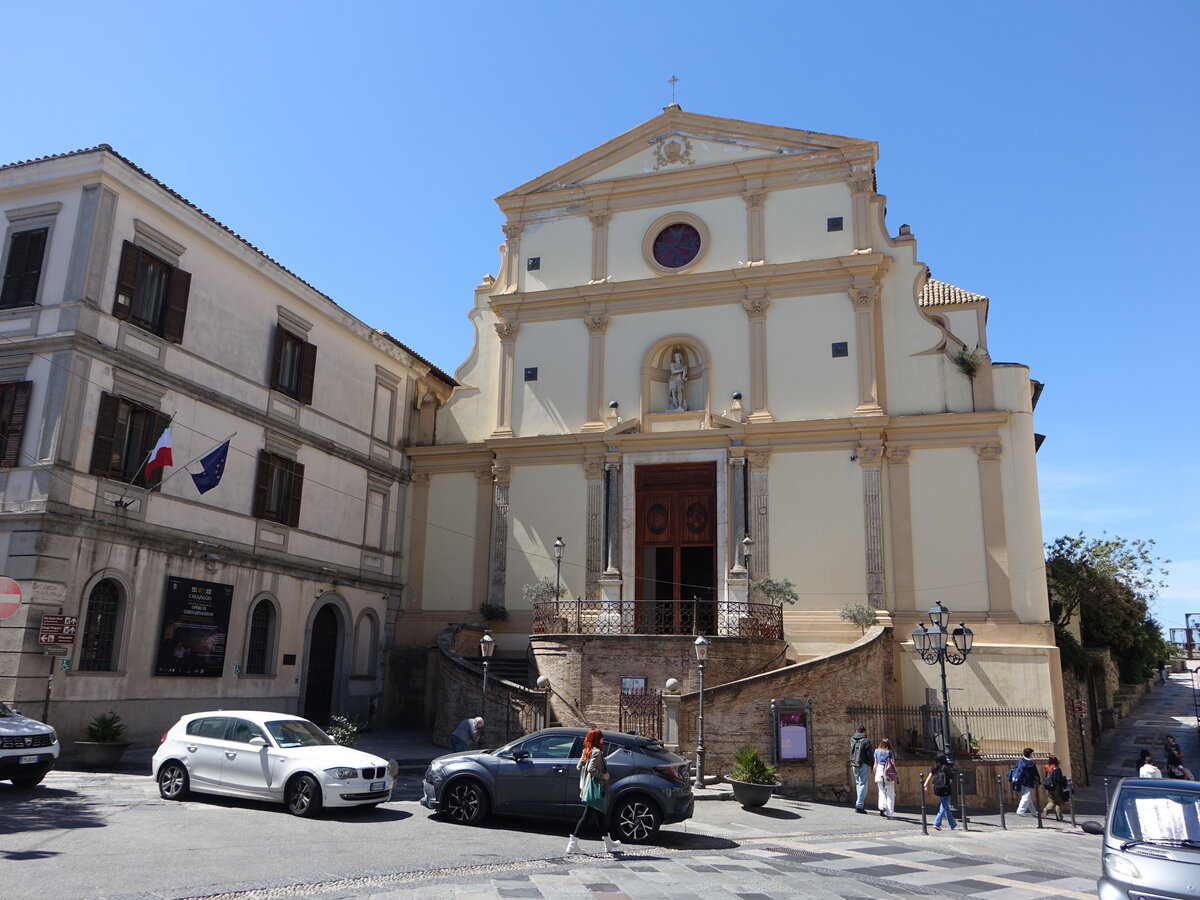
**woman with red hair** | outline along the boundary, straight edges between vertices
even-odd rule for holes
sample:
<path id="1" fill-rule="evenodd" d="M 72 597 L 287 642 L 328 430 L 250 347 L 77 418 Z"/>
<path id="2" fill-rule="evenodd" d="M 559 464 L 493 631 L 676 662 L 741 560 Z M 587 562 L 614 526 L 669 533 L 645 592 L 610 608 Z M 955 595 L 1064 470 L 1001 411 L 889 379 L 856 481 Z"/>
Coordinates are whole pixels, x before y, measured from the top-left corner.
<path id="1" fill-rule="evenodd" d="M 580 852 L 578 839 L 589 820 L 595 819 L 607 852 L 614 853 L 621 849 L 621 844 L 608 833 L 606 810 L 606 783 L 609 779 L 601 729 L 591 728 L 586 734 L 581 758 L 577 766 L 580 772 L 580 798 L 584 803 L 584 812 L 569 840 L 566 851 L 570 855 Z"/>

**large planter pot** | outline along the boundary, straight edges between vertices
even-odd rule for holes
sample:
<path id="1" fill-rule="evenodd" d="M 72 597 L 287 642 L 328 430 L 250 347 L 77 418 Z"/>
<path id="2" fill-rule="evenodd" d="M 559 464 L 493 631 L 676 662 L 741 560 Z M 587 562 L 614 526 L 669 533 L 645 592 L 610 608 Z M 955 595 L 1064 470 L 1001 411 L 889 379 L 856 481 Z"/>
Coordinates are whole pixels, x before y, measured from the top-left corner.
<path id="1" fill-rule="evenodd" d="M 725 780 L 731 784 L 735 799 L 745 808 L 751 808 L 760 807 L 766 804 L 779 784 L 757 784 L 737 781 L 726 775 Z"/>
<path id="2" fill-rule="evenodd" d="M 131 742 L 111 743 L 76 741 L 74 745 L 78 752 L 84 767 L 95 769 L 113 768 L 117 766 L 127 748 L 131 746 Z"/>

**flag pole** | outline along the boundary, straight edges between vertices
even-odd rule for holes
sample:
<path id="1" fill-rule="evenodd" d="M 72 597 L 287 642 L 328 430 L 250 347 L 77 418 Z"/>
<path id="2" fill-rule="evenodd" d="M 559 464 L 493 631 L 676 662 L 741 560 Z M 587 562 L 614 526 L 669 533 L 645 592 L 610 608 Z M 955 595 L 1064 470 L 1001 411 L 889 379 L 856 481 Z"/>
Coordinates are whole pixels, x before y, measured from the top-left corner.
<path id="1" fill-rule="evenodd" d="M 126 502 L 123 498 L 115 503 L 124 508 L 140 499 L 155 487 L 159 487 L 172 477 L 186 470 L 190 466 L 232 439 L 239 432 L 235 431 L 226 438 L 182 465 L 172 467 L 174 470 L 160 481 L 158 485 L 150 486 L 143 489 L 134 497 Z"/>

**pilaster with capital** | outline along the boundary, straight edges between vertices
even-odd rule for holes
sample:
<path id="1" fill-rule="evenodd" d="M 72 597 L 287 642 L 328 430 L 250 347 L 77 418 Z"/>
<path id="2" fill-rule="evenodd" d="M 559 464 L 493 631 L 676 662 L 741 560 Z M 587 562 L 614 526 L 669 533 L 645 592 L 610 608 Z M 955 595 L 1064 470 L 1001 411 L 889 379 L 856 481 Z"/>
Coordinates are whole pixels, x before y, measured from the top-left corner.
<path id="1" fill-rule="evenodd" d="M 405 592 L 405 607 L 410 610 L 418 610 L 422 609 L 423 587 L 427 548 L 430 496 L 431 472 L 416 470 L 410 474 L 410 489 L 412 493 L 412 507 L 413 519 L 411 528 L 409 550 L 410 556 L 408 580 Z"/>
<path id="2" fill-rule="evenodd" d="M 605 210 L 588 215 L 592 226 L 592 251 L 591 284 L 605 282 L 608 276 L 607 266 L 608 262 L 608 228 L 612 213 Z"/>
<path id="3" fill-rule="evenodd" d="M 598 599 L 600 591 L 598 580 L 603 570 L 605 520 L 606 516 L 605 477 L 605 464 L 602 456 L 585 458 L 583 465 L 586 484 L 586 516 L 585 585 L 586 599 L 593 600 Z"/>
<path id="4" fill-rule="evenodd" d="M 750 533 L 750 525 L 747 515 L 747 501 L 748 489 L 746 461 L 743 448 L 735 447 L 730 449 L 728 461 L 731 470 L 730 487 L 729 545 L 728 552 L 731 559 L 737 560 L 739 544 L 743 537 Z"/>
<path id="5" fill-rule="evenodd" d="M 515 341 L 521 325 L 514 319 L 507 319 L 493 325 L 501 343 L 501 351 L 499 363 L 497 405 L 497 426 L 491 437 L 513 437 L 512 422 L 513 395 L 515 374 Z"/>
<path id="6" fill-rule="evenodd" d="M 743 297 L 742 304 L 748 316 L 750 325 L 749 355 L 751 374 L 751 411 L 747 418 L 750 423 L 772 422 L 773 418 L 768 407 L 767 351 L 766 334 L 766 323 L 767 311 L 770 305 L 770 297 L 764 293 L 748 293 Z"/>
<path id="7" fill-rule="evenodd" d="M 765 219 L 764 208 L 768 192 L 760 190 L 753 190 L 742 193 L 743 198 L 746 204 L 747 216 L 747 233 L 748 237 L 747 260 L 749 265 L 762 265 L 765 260 Z"/>
<path id="8" fill-rule="evenodd" d="M 504 265 L 503 270 L 504 282 L 501 293 L 510 293 L 519 290 L 520 276 L 520 239 L 524 229 L 524 223 L 510 220 L 504 223 L 503 228 L 506 240 L 504 246 Z"/>
<path id="9" fill-rule="evenodd" d="M 751 526 L 751 534 L 755 542 L 753 550 L 752 563 L 753 574 L 757 578 L 765 578 L 770 576 L 770 545 L 771 531 L 769 525 L 769 469 L 771 453 L 767 448 L 752 448 L 747 450 L 746 456 L 749 464 L 749 507 L 747 513 Z"/>
<path id="10" fill-rule="evenodd" d="M 982 511 L 989 607 L 991 614 L 1003 613 L 1012 614 L 1013 609 L 1003 492 L 1002 445 L 999 440 L 985 440 L 974 445 L 978 460 L 981 507 Z"/>
<path id="11" fill-rule="evenodd" d="M 620 531 L 620 485 L 621 467 L 620 454 L 610 453 L 606 457 L 604 465 L 605 493 L 605 552 L 604 567 L 605 575 L 619 577 L 621 571 L 619 545 Z"/>
<path id="12" fill-rule="evenodd" d="M 886 450 L 890 514 L 890 536 L 896 611 L 917 612 L 915 581 L 914 545 L 909 458 L 910 448 L 889 443 Z"/>
<path id="13" fill-rule="evenodd" d="M 856 251 L 865 252 L 872 249 L 869 233 L 869 214 L 871 199 L 875 194 L 874 175 L 871 171 L 852 173 L 846 180 L 852 196 L 853 238 Z"/>
<path id="14" fill-rule="evenodd" d="M 886 606 L 884 555 L 883 536 L 884 532 L 881 491 L 881 469 L 884 456 L 884 447 L 881 441 L 862 441 L 858 447 L 857 454 L 863 477 L 863 492 L 867 590 L 869 602 L 878 609 Z"/>
<path id="15" fill-rule="evenodd" d="M 511 467 L 506 464 L 497 464 L 492 467 L 493 485 L 491 520 L 490 562 L 489 566 L 487 599 L 490 604 L 501 606 L 505 606 L 506 582 L 507 548 L 510 515 L 509 504 L 509 495 L 511 483 Z"/>
<path id="16" fill-rule="evenodd" d="M 609 315 L 602 313 L 588 313 L 582 318 L 589 335 L 588 368 L 586 410 L 587 419 L 580 429 L 585 432 L 603 431 L 607 427 L 602 416 L 604 377 L 605 336 L 609 321 Z"/>
<path id="17" fill-rule="evenodd" d="M 472 600 L 476 604 L 489 596 L 488 588 L 491 560 L 490 539 L 494 501 L 494 477 L 491 464 L 476 467 L 473 471 L 476 482 L 476 493 L 474 519 L 474 534 L 478 537 L 474 546 L 472 577 Z"/>
<path id="18" fill-rule="evenodd" d="M 847 293 L 855 309 L 857 362 L 859 385 L 859 401 L 855 415 L 877 415 L 883 412 L 878 400 L 875 329 L 876 310 L 879 290 L 875 284 L 853 286 Z"/>

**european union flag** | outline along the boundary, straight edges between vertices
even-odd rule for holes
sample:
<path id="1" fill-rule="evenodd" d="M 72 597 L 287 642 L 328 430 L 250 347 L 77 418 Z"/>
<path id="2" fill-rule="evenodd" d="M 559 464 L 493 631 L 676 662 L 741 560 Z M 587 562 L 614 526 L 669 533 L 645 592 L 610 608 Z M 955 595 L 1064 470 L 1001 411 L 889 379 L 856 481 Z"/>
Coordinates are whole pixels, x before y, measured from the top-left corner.
<path id="1" fill-rule="evenodd" d="M 200 474 L 189 473 L 201 495 L 218 485 L 224 472 L 230 441 L 227 440 L 200 460 L 203 470 Z"/>

